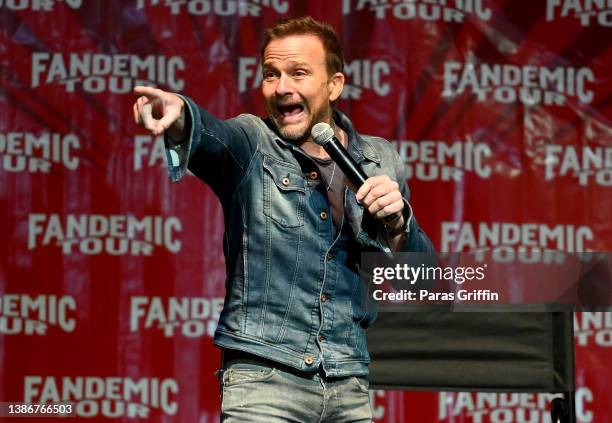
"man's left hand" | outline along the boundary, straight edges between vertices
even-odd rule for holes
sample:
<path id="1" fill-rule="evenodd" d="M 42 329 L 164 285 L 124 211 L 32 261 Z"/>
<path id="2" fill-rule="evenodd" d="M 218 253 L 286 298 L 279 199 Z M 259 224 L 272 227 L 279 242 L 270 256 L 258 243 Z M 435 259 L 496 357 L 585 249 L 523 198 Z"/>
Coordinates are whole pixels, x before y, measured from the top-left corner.
<path id="1" fill-rule="evenodd" d="M 394 181 L 387 175 L 381 175 L 368 178 L 356 193 L 356 198 L 368 211 L 375 218 L 387 221 L 392 220 L 395 226 L 404 226 L 404 221 L 402 213 L 404 204 L 401 192 L 400 193 L 398 183 Z M 392 216 L 394 215 L 398 217 L 398 222 L 386 216 Z"/>

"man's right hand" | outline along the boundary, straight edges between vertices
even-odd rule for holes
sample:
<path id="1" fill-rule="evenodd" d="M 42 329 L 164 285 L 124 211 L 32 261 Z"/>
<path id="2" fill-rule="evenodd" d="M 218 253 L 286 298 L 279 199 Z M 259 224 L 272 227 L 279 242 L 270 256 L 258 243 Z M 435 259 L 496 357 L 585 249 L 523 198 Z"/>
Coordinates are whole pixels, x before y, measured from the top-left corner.
<path id="1" fill-rule="evenodd" d="M 143 86 L 135 86 L 133 92 L 138 97 L 133 106 L 134 119 L 135 123 L 145 128 L 155 135 L 160 135 L 167 131 L 169 136 L 173 141 L 180 142 L 187 138 L 185 123 L 184 101 L 178 95 L 155 88 Z"/>

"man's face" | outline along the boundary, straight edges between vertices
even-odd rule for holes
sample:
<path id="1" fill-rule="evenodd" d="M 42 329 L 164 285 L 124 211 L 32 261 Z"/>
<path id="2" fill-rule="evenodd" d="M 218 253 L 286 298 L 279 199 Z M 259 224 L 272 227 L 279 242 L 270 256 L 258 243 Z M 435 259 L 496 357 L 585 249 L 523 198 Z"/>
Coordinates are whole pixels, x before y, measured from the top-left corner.
<path id="1" fill-rule="evenodd" d="M 302 142 L 310 138 L 310 132 L 313 125 L 323 121 L 331 123 L 331 102 L 339 98 L 345 78 L 340 72 L 329 77 L 326 67 L 325 52 L 321 39 L 313 35 L 297 35 L 273 40 L 266 46 L 263 57 L 263 71 L 262 92 L 264 97 L 266 110 L 283 138 L 292 141 Z"/>

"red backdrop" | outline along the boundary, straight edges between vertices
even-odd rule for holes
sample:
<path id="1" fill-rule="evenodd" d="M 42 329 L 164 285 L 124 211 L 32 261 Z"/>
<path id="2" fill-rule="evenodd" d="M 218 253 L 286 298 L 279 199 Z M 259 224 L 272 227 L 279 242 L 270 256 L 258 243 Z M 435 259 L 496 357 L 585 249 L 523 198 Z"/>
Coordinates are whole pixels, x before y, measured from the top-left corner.
<path id="1" fill-rule="evenodd" d="M 246 112 L 263 114 L 259 85 L 258 51 L 263 29 L 277 18 L 307 14 L 331 22 L 344 40 L 348 80 L 340 108 L 349 114 L 360 132 L 382 136 L 395 143 L 410 172 L 413 206 L 420 223 L 442 252 L 492 248 L 505 253 L 547 248 L 570 251 L 609 251 L 612 247 L 612 78 L 612 10 L 610 1 L 564 0 L 521 1 L 499 0 L 345 0 L 341 1 L 233 0 L 0 0 L 0 315 L 0 401 L 72 400 L 80 415 L 103 421 L 111 417 L 149 416 L 152 421 L 217 421 L 219 414 L 218 390 L 213 372 L 218 366 L 218 352 L 211 339 L 224 295 L 223 220 L 219 204 L 210 190 L 194 176 L 172 185 L 165 169 L 162 139 L 149 136 L 132 122 L 132 86 L 145 83 L 188 95 L 220 118 Z M 372 391 L 376 422 L 546 422 L 549 394 L 505 394 Z M 576 314 L 577 398 L 579 422 L 609 422 L 610 360 L 612 349 L 612 313 Z"/>

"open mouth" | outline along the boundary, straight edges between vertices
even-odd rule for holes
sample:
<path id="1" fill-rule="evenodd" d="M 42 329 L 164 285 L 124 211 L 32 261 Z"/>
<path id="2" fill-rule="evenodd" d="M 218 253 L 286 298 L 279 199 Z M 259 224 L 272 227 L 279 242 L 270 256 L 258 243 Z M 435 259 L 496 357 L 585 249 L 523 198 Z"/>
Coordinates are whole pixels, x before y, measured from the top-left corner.
<path id="1" fill-rule="evenodd" d="M 298 115 L 304 111 L 304 106 L 300 104 L 287 104 L 285 105 L 278 105 L 277 107 L 280 117 L 284 119 L 286 118 L 290 118 Z"/>

